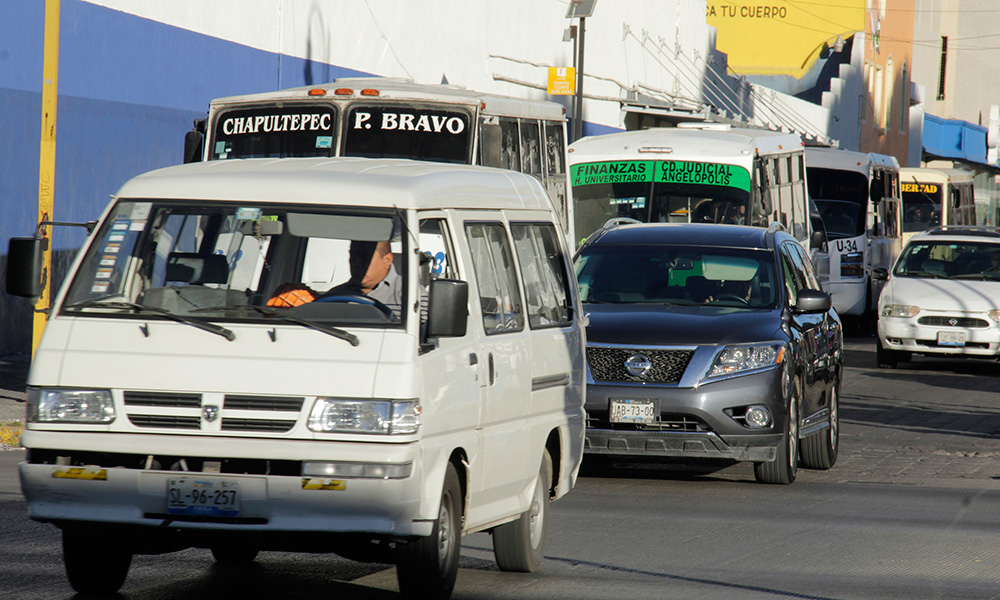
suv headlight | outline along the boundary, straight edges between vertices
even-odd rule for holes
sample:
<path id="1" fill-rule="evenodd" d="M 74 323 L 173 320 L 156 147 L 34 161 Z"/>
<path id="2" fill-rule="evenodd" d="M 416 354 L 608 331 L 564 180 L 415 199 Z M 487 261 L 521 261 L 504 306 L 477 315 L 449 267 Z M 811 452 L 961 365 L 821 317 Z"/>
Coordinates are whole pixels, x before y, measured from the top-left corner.
<path id="1" fill-rule="evenodd" d="M 888 317 L 911 318 L 916 317 L 920 311 L 920 307 L 911 305 L 903 305 L 887 304 L 882 307 L 881 314 L 882 317 Z"/>
<path id="2" fill-rule="evenodd" d="M 308 419 L 308 428 L 317 432 L 373 433 L 382 434 L 412 434 L 418 431 L 420 423 L 421 405 L 415 400 L 374 400 L 327 398 L 318 398 Z"/>
<path id="3" fill-rule="evenodd" d="M 111 423 L 115 418 L 115 410 L 110 390 L 86 390 L 34 388 L 28 387 L 26 395 L 26 417 L 28 422 L 45 423 L 57 422 L 68 423 Z"/>
<path id="4" fill-rule="evenodd" d="M 757 345 L 727 346 L 716 358 L 706 377 L 710 378 L 736 374 L 757 370 L 780 364 L 786 347 L 781 342 Z"/>

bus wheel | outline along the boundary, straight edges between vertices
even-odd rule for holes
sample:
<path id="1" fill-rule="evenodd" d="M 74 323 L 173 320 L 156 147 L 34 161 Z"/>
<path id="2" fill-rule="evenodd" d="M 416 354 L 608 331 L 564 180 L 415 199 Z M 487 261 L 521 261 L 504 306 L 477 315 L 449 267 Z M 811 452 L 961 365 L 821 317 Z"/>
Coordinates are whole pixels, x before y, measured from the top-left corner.
<path id="1" fill-rule="evenodd" d="M 132 554 L 114 546 L 122 544 L 115 537 L 96 539 L 97 530 L 91 530 L 67 528 L 63 530 L 63 555 L 66 572 L 72 588 L 80 594 L 114 594 L 121 588 L 127 576 L 132 558 Z"/>
<path id="2" fill-rule="evenodd" d="M 457 578 L 461 539 L 461 513 L 463 503 L 458 475 L 454 464 L 449 464 L 446 471 L 438 518 L 435 522 L 431 535 L 402 545 L 397 559 L 397 579 L 402 597 L 432 600 L 447 600 L 451 595 Z"/>
<path id="3" fill-rule="evenodd" d="M 524 572 L 533 572 L 538 570 L 542 563 L 547 527 L 550 497 L 549 491 L 552 483 L 552 461 L 548 451 L 545 450 L 530 506 L 517 520 L 496 527 L 493 532 L 493 544 L 496 561 L 501 571 Z"/>

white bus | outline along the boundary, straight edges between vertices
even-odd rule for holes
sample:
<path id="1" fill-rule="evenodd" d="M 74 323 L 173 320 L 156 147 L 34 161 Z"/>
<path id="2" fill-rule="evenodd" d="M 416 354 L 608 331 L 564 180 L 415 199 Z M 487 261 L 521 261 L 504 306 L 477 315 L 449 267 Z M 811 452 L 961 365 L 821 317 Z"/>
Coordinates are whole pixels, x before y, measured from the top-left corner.
<path id="1" fill-rule="evenodd" d="M 835 149 L 810 147 L 805 150 L 809 192 L 823 218 L 829 242 L 830 291 L 836 309 L 841 315 L 870 316 L 875 309 L 882 283 L 871 280 L 872 269 L 877 267 L 890 268 L 901 248 L 899 162 L 892 156 Z"/>
<path id="2" fill-rule="evenodd" d="M 942 225 L 977 225 L 973 176 L 967 171 L 956 169 L 922 168 L 902 168 L 900 173 L 902 204 L 903 241 L 904 245 L 914 234 Z"/>
<path id="3" fill-rule="evenodd" d="M 569 149 L 570 181 L 578 236 L 587 236 L 611 219 L 623 217 L 645 222 L 697 222 L 726 223 L 766 226 L 778 222 L 806 247 L 821 245 L 821 240 L 811 240 L 812 227 L 806 185 L 803 145 L 797 134 L 734 128 L 724 124 L 686 123 L 674 128 L 660 128 L 586 137 L 572 144 Z"/>
<path id="4" fill-rule="evenodd" d="M 561 104 L 478 92 L 452 85 L 427 85 L 400 78 L 340 78 L 328 83 L 269 92 L 220 98 L 211 101 L 207 120 L 199 121 L 185 140 L 185 162 L 256 158 L 352 156 L 374 158 L 404 158 L 447 163 L 482 165 L 514 170 L 535 176 L 542 182 L 560 218 L 563 233 L 569 241 L 574 239 L 572 207 L 567 197 L 565 108 Z"/>

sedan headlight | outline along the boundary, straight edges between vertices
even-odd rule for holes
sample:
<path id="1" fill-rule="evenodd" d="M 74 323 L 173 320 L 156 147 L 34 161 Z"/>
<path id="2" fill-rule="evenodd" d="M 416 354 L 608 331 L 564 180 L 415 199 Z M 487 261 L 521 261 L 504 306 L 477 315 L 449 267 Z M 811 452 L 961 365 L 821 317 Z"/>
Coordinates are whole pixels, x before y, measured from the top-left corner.
<path id="1" fill-rule="evenodd" d="M 718 356 L 707 374 L 707 378 L 743 373 L 773 366 L 781 363 L 785 348 L 780 342 L 760 345 L 727 346 Z"/>
<path id="2" fill-rule="evenodd" d="M 83 390 L 34 388 L 28 387 L 26 397 L 27 421 L 39 423 L 61 422 L 66 423 L 111 423 L 115 418 L 115 410 L 110 390 Z"/>
<path id="3" fill-rule="evenodd" d="M 388 434 L 412 434 L 418 431 L 420 423 L 421 405 L 415 400 L 373 400 L 326 398 L 318 398 L 309 416 L 308 425 L 309 429 L 319 432 L 369 433 Z"/>
<path id="4" fill-rule="evenodd" d="M 920 306 L 887 304 L 882 307 L 881 314 L 882 317 L 888 317 L 911 318 L 916 317 L 920 310 Z"/>

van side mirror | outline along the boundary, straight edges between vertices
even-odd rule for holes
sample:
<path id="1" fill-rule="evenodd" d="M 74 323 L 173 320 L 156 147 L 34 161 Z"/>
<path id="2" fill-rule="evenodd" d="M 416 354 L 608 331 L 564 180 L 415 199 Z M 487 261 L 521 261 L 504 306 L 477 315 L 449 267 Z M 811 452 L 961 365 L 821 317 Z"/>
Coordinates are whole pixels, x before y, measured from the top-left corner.
<path id="1" fill-rule="evenodd" d="M 42 271 L 43 239 L 39 237 L 14 237 L 9 240 L 8 251 L 6 286 L 7 293 L 20 297 L 35 298 L 41 296 L 42 287 L 41 283 Z"/>
<path id="2" fill-rule="evenodd" d="M 826 237 L 825 233 L 821 230 L 814 230 L 811 235 L 810 242 L 810 249 L 815 250 L 822 250 L 824 245 L 826 242 Z"/>
<path id="3" fill-rule="evenodd" d="M 460 337 L 466 334 L 468 319 L 468 283 L 464 281 L 447 279 L 435 279 L 430 282 L 426 334 L 426 338 L 441 337 Z"/>
<path id="4" fill-rule="evenodd" d="M 884 267 L 876 267 L 872 269 L 871 276 L 873 280 L 880 281 L 886 281 L 888 278 L 888 270 Z"/>

